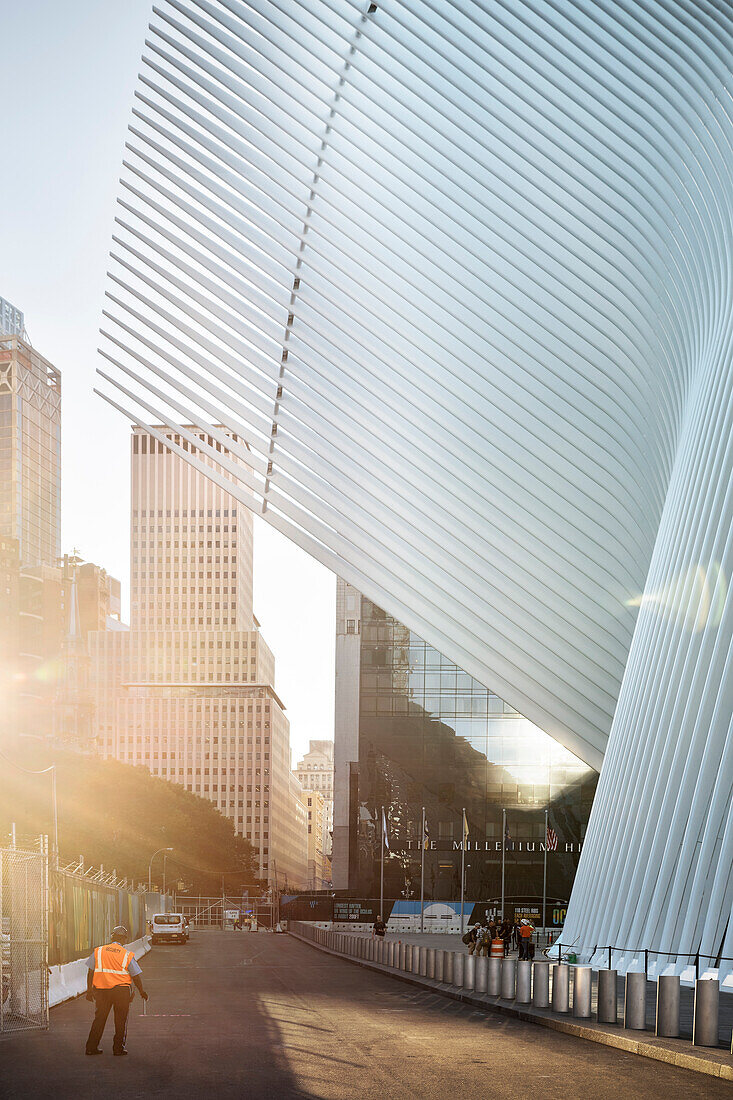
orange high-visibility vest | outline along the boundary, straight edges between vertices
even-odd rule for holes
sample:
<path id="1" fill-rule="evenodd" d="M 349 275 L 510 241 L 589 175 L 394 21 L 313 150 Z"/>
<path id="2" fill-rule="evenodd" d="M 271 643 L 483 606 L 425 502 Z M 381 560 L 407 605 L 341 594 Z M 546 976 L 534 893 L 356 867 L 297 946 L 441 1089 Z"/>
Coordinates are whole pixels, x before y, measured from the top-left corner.
<path id="1" fill-rule="evenodd" d="M 523 938 L 530 938 L 533 934 L 534 930 L 532 926 L 528 925 L 522 925 L 520 928 L 520 936 Z"/>
<path id="2" fill-rule="evenodd" d="M 122 985 L 132 985 L 132 980 L 128 970 L 129 963 L 134 959 L 134 952 L 126 950 L 115 942 L 95 949 L 95 967 L 93 979 L 93 988 L 107 989 Z"/>

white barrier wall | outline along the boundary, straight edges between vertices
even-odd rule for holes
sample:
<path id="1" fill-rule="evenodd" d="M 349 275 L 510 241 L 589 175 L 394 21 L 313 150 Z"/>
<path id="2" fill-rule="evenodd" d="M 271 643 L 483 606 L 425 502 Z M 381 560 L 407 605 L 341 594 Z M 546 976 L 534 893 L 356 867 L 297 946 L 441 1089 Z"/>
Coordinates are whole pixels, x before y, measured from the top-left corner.
<path id="1" fill-rule="evenodd" d="M 58 966 L 50 967 L 49 984 L 49 1007 L 52 1008 L 65 1001 L 78 996 L 86 991 L 88 970 L 84 958 Z M 149 937 L 145 936 L 128 945 L 134 952 L 138 960 L 150 950 Z"/>

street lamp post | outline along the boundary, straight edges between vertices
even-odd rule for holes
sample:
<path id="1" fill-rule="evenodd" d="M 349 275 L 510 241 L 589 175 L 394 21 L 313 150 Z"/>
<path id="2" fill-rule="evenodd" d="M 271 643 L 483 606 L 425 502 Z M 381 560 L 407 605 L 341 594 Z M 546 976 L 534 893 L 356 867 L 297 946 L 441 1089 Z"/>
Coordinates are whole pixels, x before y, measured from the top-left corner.
<path id="1" fill-rule="evenodd" d="M 148 892 L 152 892 L 152 863 L 155 857 L 161 852 L 169 852 L 173 851 L 173 847 L 162 847 L 153 853 L 149 863 L 148 884 Z M 164 865 L 164 880 L 165 878 L 165 863 Z"/>

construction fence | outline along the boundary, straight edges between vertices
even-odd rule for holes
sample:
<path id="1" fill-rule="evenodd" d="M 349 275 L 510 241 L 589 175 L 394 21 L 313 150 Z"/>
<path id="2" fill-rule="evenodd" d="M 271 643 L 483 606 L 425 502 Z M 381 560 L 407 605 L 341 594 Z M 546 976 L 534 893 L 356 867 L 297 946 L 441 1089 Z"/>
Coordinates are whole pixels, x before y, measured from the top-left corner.
<path id="1" fill-rule="evenodd" d="M 65 975 L 71 966 L 89 956 L 97 946 L 107 942 L 115 925 L 122 924 L 128 929 L 130 943 L 141 940 L 147 933 L 147 921 L 156 913 L 172 910 L 172 898 L 158 893 L 132 889 L 129 883 L 99 869 L 84 869 L 81 863 L 50 870 L 47 837 L 41 837 L 33 844 L 0 848 L 0 1033 L 48 1027 L 49 993 L 49 975 L 53 967 L 53 981 L 66 987 Z M 75 995 L 78 991 L 70 981 L 70 991 L 62 995 Z"/>

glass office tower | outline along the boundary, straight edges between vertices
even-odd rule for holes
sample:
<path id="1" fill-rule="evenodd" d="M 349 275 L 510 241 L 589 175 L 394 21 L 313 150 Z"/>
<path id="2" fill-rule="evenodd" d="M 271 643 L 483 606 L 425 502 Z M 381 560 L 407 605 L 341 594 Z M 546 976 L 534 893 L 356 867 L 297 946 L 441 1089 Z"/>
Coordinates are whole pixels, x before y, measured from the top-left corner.
<path id="1" fill-rule="evenodd" d="M 503 810 L 506 814 L 505 888 L 508 912 L 512 899 L 542 899 L 546 807 L 552 843 L 548 852 L 548 901 L 561 911 L 569 895 L 596 786 L 597 773 L 364 596 L 360 601 L 361 616 L 344 623 L 349 634 L 359 633 L 358 761 L 351 763 L 349 819 L 349 892 L 365 898 L 379 895 L 382 806 L 386 813 L 390 854 L 385 869 L 385 895 L 392 899 L 419 897 L 423 806 L 426 814 L 425 895 L 427 900 L 459 899 L 463 811 L 465 807 L 469 833 L 466 854 L 466 900 L 491 902 L 501 897 Z"/>

